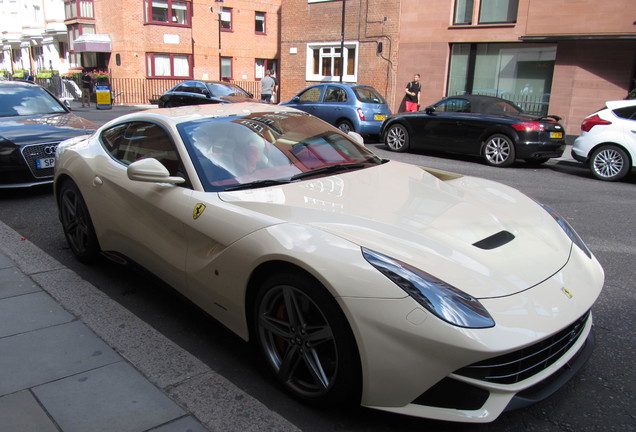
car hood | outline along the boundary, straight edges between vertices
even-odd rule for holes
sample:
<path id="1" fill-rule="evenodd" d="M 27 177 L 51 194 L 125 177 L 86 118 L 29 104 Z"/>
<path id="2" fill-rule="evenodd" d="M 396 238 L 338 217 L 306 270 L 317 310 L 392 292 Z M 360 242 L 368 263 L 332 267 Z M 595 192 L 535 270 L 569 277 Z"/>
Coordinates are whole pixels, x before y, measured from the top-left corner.
<path id="1" fill-rule="evenodd" d="M 4 139 L 10 141 L 19 146 L 27 144 L 38 143 L 57 142 L 80 135 L 92 133 L 97 129 L 97 125 L 72 113 L 60 113 L 58 114 L 53 114 L 34 116 L 6 117 L 0 119 L 0 139 Z"/>
<path id="2" fill-rule="evenodd" d="M 478 298 L 506 296 L 528 289 L 553 275 L 567 262 L 572 244 L 553 218 L 532 200 L 513 188 L 483 179 L 428 171 L 420 167 L 389 161 L 383 165 L 340 175 L 329 176 L 282 186 L 233 192 L 221 193 L 221 198 L 238 206 L 285 221 L 317 228 L 412 265 Z"/>

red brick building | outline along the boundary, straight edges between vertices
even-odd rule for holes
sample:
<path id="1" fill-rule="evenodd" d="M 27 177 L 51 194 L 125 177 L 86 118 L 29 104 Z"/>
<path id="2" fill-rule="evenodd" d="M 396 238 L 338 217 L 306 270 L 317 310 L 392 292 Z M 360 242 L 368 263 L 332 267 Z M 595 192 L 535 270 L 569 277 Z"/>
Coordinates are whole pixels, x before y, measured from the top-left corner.
<path id="1" fill-rule="evenodd" d="M 346 0 L 345 42 L 355 49 L 355 73 L 346 75 L 344 81 L 371 84 L 387 97 L 393 111 L 399 110 L 403 100 L 405 86 L 415 72 L 422 75 L 423 104 L 430 104 L 447 95 L 466 92 L 497 95 L 520 103 L 531 112 L 549 112 L 561 116 L 569 134 L 578 134 L 581 120 L 593 110 L 602 107 L 606 100 L 621 99 L 635 86 L 636 49 L 636 5 L 633 0 L 615 0 L 601 4 L 593 0 L 573 0 L 565 2 L 541 0 Z M 343 0 L 282 0 L 281 64 L 282 98 L 288 98 L 305 86 L 318 81 L 339 79 L 321 66 L 329 61 L 327 49 L 337 47 L 340 41 Z M 322 43 L 327 48 L 315 54 Z M 381 41 L 384 45 L 380 54 L 377 49 Z"/>

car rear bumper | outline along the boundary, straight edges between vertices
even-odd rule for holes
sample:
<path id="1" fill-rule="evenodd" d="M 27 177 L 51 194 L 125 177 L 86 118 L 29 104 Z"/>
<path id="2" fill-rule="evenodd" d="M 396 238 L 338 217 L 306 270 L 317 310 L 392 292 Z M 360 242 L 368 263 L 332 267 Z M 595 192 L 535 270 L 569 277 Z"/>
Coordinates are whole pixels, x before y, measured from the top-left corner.
<path id="1" fill-rule="evenodd" d="M 517 157 L 523 159 L 557 158 L 561 157 L 565 151 L 566 145 L 565 141 L 557 141 L 559 142 L 550 143 L 522 142 L 517 148 Z"/>

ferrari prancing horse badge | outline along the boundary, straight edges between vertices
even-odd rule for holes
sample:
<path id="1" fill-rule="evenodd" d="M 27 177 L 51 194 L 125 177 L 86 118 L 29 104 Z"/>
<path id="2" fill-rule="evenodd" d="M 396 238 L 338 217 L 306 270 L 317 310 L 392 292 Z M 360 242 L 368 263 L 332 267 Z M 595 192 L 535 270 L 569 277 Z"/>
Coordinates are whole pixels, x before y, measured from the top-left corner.
<path id="1" fill-rule="evenodd" d="M 206 207 L 203 203 L 197 203 L 194 208 L 193 211 L 193 219 L 195 219 L 196 220 L 204 211 Z"/>

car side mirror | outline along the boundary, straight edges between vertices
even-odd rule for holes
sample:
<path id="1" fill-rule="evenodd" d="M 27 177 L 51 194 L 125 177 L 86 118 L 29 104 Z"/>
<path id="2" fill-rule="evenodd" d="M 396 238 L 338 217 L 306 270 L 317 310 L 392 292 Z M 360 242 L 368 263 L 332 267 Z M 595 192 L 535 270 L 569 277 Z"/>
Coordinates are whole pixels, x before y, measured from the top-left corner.
<path id="1" fill-rule="evenodd" d="M 247 95 L 249 98 L 253 98 L 253 94 L 248 92 Z"/>
<path id="2" fill-rule="evenodd" d="M 152 158 L 147 158 L 136 161 L 130 164 L 127 169 L 127 175 L 130 180 L 136 181 L 157 183 L 180 184 L 185 182 L 185 179 L 181 177 L 171 177 L 167 168 L 156 159 Z"/>
<path id="3" fill-rule="evenodd" d="M 202 94 L 208 98 L 211 98 L 211 94 L 208 90 L 204 90 L 203 89 Z"/>
<path id="4" fill-rule="evenodd" d="M 428 114 L 431 114 L 435 112 L 436 110 L 434 106 L 428 106 L 425 108 L 425 112 Z"/>
<path id="5" fill-rule="evenodd" d="M 297 96 L 293 98 L 292 98 L 291 102 L 294 103 L 298 103 L 300 102 L 300 98 Z"/>
<path id="6" fill-rule="evenodd" d="M 358 133 L 353 131 L 349 131 L 348 134 L 351 137 L 357 142 L 360 144 L 364 144 L 364 138 Z"/>

